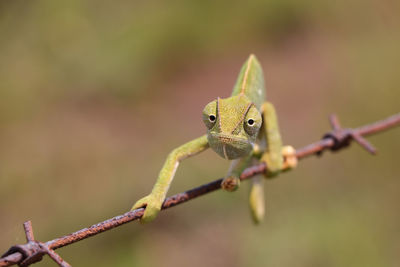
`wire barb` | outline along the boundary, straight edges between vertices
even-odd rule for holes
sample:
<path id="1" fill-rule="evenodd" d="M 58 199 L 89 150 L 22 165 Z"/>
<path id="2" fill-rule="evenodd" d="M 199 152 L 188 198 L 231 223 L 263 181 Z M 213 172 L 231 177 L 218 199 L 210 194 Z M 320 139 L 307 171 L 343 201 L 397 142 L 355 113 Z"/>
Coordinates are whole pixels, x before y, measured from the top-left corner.
<path id="1" fill-rule="evenodd" d="M 17 253 L 22 253 L 22 258 L 18 262 L 19 267 L 25 267 L 42 260 L 43 255 L 48 254 L 59 266 L 64 267 L 72 267 L 68 263 L 61 258 L 55 251 L 51 249 L 45 244 L 41 242 L 35 240 L 34 237 L 32 225 L 31 221 L 26 221 L 23 225 L 27 241 L 27 243 L 22 245 L 16 245 L 11 247 L 1 258 L 6 258 L 11 255 Z"/>
<path id="2" fill-rule="evenodd" d="M 27 241 L 28 242 L 34 241 L 34 238 L 32 225 L 31 221 L 27 221 L 26 223 L 25 221 L 23 225 Z"/>
<path id="3" fill-rule="evenodd" d="M 360 145 L 373 155 L 376 155 L 377 153 L 377 151 L 375 147 L 359 134 L 354 132 L 349 133 L 351 134 L 352 139 L 353 139 Z"/>
<path id="4" fill-rule="evenodd" d="M 365 149 L 374 156 L 377 152 L 377 151 L 372 144 L 367 141 L 358 131 L 357 129 L 346 128 L 342 128 L 339 120 L 336 114 L 331 114 L 329 118 L 330 123 L 333 130 L 323 136 L 323 139 L 332 139 L 334 143 L 329 149 L 332 151 L 336 151 L 349 146 L 352 140 L 356 141 L 359 145 Z M 322 155 L 323 150 L 317 152 L 317 155 Z"/>

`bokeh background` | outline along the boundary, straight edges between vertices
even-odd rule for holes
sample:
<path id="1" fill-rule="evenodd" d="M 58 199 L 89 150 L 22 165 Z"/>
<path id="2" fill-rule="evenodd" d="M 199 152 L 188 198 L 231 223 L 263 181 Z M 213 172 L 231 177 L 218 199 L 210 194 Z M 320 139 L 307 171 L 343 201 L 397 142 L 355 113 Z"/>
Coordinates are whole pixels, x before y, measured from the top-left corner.
<path id="1" fill-rule="evenodd" d="M 21 222 L 32 220 L 37 239 L 46 241 L 127 211 L 136 200 L 149 193 L 166 156 L 172 148 L 205 133 L 200 116 L 205 104 L 219 96 L 228 97 L 241 65 L 250 53 L 255 53 L 264 67 L 268 98 L 277 106 L 284 143 L 300 147 L 317 140 L 330 128 L 326 116 L 335 111 L 345 126 L 357 126 L 384 118 L 399 111 L 400 89 L 400 2 L 392 0 L 357 0 L 319 1 L 315 0 L 223 1 L 34 1 L 2 0 L 0 7 L 0 250 L 5 251 L 12 244 L 25 242 Z M 302 162 L 296 170 L 266 183 L 268 219 L 259 226 L 252 225 L 247 206 L 248 182 L 236 193 L 217 192 L 162 213 L 155 222 L 144 226 L 135 222 L 58 251 L 72 266 L 398 266 L 400 259 L 400 199 L 399 128 L 370 138 L 379 150 L 379 156 L 370 156 L 356 145 L 338 154 L 327 153 L 321 158 L 311 158 Z M 170 191 L 170 195 L 224 176 L 229 164 L 210 151 L 182 163 Z M 56 266 L 47 257 L 36 266 Z"/>

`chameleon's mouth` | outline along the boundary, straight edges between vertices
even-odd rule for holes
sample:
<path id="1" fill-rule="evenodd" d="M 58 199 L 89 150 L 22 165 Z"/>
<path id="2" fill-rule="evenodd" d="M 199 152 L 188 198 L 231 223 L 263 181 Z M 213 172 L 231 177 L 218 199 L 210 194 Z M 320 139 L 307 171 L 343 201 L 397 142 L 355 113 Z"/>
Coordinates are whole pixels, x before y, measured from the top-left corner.
<path id="1" fill-rule="evenodd" d="M 240 142 L 247 143 L 248 141 L 247 139 L 231 135 L 221 134 L 215 134 L 215 135 L 221 142 L 225 143 Z"/>
<path id="2" fill-rule="evenodd" d="M 228 135 L 219 133 L 208 133 L 208 140 L 211 148 L 218 154 L 222 157 L 229 160 L 239 158 L 244 156 L 248 154 L 252 149 L 252 145 L 249 140 L 245 138 L 232 135 Z"/>

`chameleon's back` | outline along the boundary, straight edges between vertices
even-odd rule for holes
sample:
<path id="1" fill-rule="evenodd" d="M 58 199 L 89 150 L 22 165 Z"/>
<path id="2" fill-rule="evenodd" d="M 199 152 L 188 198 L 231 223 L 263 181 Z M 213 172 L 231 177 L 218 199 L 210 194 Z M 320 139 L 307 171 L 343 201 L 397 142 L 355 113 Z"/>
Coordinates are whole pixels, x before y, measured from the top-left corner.
<path id="1" fill-rule="evenodd" d="M 237 80 L 232 93 L 232 96 L 237 96 L 235 95 L 243 94 L 247 96 L 256 106 L 259 110 L 265 99 L 265 87 L 264 82 L 263 71 L 261 66 L 256 57 L 252 53 L 244 64 L 241 69 Z"/>

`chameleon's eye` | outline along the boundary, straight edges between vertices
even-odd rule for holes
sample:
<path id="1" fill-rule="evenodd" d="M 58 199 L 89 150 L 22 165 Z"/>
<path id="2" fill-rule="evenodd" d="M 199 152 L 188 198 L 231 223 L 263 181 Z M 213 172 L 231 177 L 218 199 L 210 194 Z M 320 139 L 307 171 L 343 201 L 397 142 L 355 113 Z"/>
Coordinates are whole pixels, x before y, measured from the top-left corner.
<path id="1" fill-rule="evenodd" d="M 246 119 L 244 123 L 244 128 L 247 133 L 252 136 L 256 136 L 258 133 L 261 126 L 262 122 L 261 114 L 260 113 L 255 106 L 252 106 L 249 110 L 246 115 Z"/>
<path id="2" fill-rule="evenodd" d="M 214 126 L 217 120 L 217 105 L 216 101 L 213 101 L 206 105 L 206 106 L 203 111 L 203 121 L 207 128 L 210 129 Z"/>

